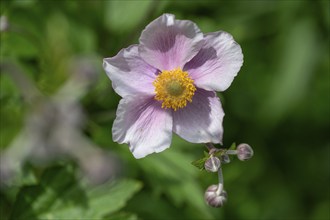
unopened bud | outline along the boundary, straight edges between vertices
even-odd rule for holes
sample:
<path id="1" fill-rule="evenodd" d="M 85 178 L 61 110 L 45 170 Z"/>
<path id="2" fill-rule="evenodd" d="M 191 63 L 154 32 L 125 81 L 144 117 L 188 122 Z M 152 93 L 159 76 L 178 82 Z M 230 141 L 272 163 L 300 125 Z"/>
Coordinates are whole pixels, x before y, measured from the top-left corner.
<path id="1" fill-rule="evenodd" d="M 218 192 L 218 189 L 219 185 L 212 185 L 206 190 L 204 198 L 205 198 L 206 203 L 210 206 L 215 207 L 222 207 L 227 200 L 227 195 L 226 191 L 222 190 L 220 191 L 222 192 Z"/>
<path id="2" fill-rule="evenodd" d="M 222 164 L 226 164 L 230 163 L 230 159 L 228 155 L 229 154 L 223 154 L 220 156 L 220 160 Z"/>
<path id="3" fill-rule="evenodd" d="M 221 163 L 218 157 L 211 156 L 211 157 L 207 159 L 204 165 L 206 171 L 213 172 L 217 172 L 221 165 Z"/>
<path id="4" fill-rule="evenodd" d="M 248 144 L 243 143 L 238 145 L 236 151 L 237 149 L 237 156 L 239 160 L 244 161 L 250 159 L 253 155 L 254 153 L 252 149 Z"/>

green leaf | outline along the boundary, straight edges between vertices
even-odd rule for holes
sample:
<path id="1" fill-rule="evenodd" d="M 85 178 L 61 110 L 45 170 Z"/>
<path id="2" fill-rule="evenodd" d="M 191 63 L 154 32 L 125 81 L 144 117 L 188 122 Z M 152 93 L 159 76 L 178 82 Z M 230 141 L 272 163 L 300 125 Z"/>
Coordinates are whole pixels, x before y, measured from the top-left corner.
<path id="1" fill-rule="evenodd" d="M 87 207 L 81 206 L 68 206 L 60 201 L 59 202 L 58 206 L 48 212 L 41 215 L 41 218 L 52 219 L 60 219 L 69 217 L 72 218 L 77 218 L 81 217 L 93 219 L 94 218 L 101 218 L 105 215 L 111 214 L 117 211 L 125 206 L 127 200 L 137 191 L 141 188 L 141 184 L 139 182 L 132 180 L 122 180 L 117 182 L 113 183 L 106 184 L 91 190 L 87 194 Z"/>
<path id="2" fill-rule="evenodd" d="M 16 57 L 33 58 L 38 56 L 39 50 L 37 46 L 26 37 L 24 37 L 25 32 L 21 35 L 20 35 L 13 33 L 7 32 L 9 33 L 4 32 L 6 33 L 0 33 L 4 36 L 1 36 L 1 45 L 0 51 L 1 57 Z"/>
<path id="3" fill-rule="evenodd" d="M 87 189 L 82 187 L 76 179 L 74 170 L 72 166 L 56 166 L 45 171 L 38 185 L 25 186 L 18 193 L 10 219 L 16 220 L 25 219 L 61 219 L 65 218 L 78 219 L 82 217 L 92 219 L 100 219 L 104 216 L 115 212 L 121 209 L 132 196 L 136 192 L 142 187 L 141 183 L 134 180 L 124 180 L 107 183 L 96 188 Z"/>
<path id="4" fill-rule="evenodd" d="M 234 141 L 228 149 L 229 150 L 236 150 L 236 143 Z"/>
<path id="5" fill-rule="evenodd" d="M 202 158 L 192 162 L 191 164 L 195 166 L 200 170 L 205 170 L 205 169 L 204 165 L 206 161 L 209 157 L 209 155 L 206 156 Z"/>
<path id="6" fill-rule="evenodd" d="M 83 191 L 79 189 L 77 184 L 74 184 L 75 180 L 73 173 L 73 167 L 71 166 L 61 167 L 57 166 L 46 170 L 42 176 L 40 183 L 38 185 L 24 186 L 20 191 L 17 196 L 10 219 L 16 220 L 23 219 L 36 219 L 39 214 L 44 212 L 52 206 L 56 199 L 63 199 L 63 201 L 70 198 L 65 198 L 65 194 L 70 190 L 77 188 L 77 194 L 75 198 L 79 201 L 83 201 L 84 193 Z"/>
<path id="7" fill-rule="evenodd" d="M 88 192 L 88 197 L 90 201 L 90 208 L 88 213 L 87 211 L 86 217 L 95 218 L 99 216 L 102 216 L 106 214 L 110 214 L 115 212 L 124 207 L 126 203 L 136 192 L 142 188 L 142 183 L 137 181 L 128 179 L 126 180 L 122 180 L 115 183 L 110 183 L 94 189 Z"/>
<path id="8" fill-rule="evenodd" d="M 113 214 L 109 216 L 104 217 L 103 219 L 112 220 L 138 220 L 138 216 L 137 215 L 133 213 L 119 212 L 120 213 Z"/>
<path id="9" fill-rule="evenodd" d="M 1 120 L 0 127 L 0 150 L 10 145 L 14 137 L 18 134 L 21 129 L 22 125 L 24 121 L 24 117 L 25 109 L 22 101 L 22 97 L 17 87 L 10 76 L 10 73 L 5 70 L 1 69 L 1 73 L 0 80 L 0 103 L 1 101 L 0 116 Z"/>
<path id="10" fill-rule="evenodd" d="M 204 150 L 204 155 L 205 157 L 209 157 L 209 153 L 205 151 Z"/>

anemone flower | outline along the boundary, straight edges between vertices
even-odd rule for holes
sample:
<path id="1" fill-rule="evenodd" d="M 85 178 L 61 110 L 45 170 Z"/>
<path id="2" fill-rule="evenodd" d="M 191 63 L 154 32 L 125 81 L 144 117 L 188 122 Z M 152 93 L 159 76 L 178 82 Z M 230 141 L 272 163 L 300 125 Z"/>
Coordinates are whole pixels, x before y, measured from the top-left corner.
<path id="1" fill-rule="evenodd" d="M 228 88 L 242 66 L 243 60 L 242 50 L 230 34 L 221 31 L 203 34 L 194 22 L 187 20 L 177 20 L 173 14 L 164 14 L 150 23 L 142 32 L 137 45 L 132 45 L 120 51 L 116 56 L 104 59 L 103 66 L 108 76 L 112 82 L 112 86 L 116 93 L 122 97 L 118 107 L 112 129 L 113 140 L 121 144 L 127 143 L 135 158 L 142 158 L 149 154 L 167 149 L 171 144 L 173 132 L 182 138 L 193 143 L 222 143 L 223 129 L 222 124 L 224 113 L 219 99 L 215 91 L 223 91 Z"/>

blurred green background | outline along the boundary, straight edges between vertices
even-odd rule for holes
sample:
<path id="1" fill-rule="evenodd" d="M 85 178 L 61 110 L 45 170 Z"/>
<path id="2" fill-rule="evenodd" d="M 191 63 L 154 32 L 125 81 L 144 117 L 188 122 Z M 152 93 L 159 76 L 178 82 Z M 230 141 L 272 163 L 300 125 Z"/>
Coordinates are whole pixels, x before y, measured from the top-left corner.
<path id="1" fill-rule="evenodd" d="M 328 1 L 156 1 L 46 0 L 1 0 L 0 21 L 1 36 L 0 58 L 1 72 L 0 78 L 1 122 L 0 142 L 1 158 L 0 219 L 148 219 L 152 220 L 187 219 L 329 219 L 329 196 L 330 170 L 329 166 L 330 96 L 329 49 L 330 6 Z M 203 156 L 204 146 L 200 144 L 191 144 L 175 136 L 171 148 L 159 154 L 154 154 L 139 160 L 134 159 L 127 146 L 114 143 L 111 137 L 111 129 L 120 97 L 112 90 L 111 83 L 102 68 L 102 58 L 116 55 L 120 49 L 136 43 L 143 28 L 163 13 L 174 13 L 178 19 L 186 19 L 194 21 L 204 33 L 222 30 L 230 32 L 243 49 L 244 63 L 240 72 L 229 89 L 220 95 L 226 115 L 224 119 L 224 146 L 229 147 L 232 142 L 240 143 L 247 142 L 254 148 L 255 155 L 250 161 L 242 162 L 236 159 L 223 167 L 225 188 L 228 193 L 228 201 L 224 207 L 215 209 L 207 206 L 203 200 L 204 191 L 208 186 L 217 182 L 217 176 L 197 169 L 189 163 Z"/>

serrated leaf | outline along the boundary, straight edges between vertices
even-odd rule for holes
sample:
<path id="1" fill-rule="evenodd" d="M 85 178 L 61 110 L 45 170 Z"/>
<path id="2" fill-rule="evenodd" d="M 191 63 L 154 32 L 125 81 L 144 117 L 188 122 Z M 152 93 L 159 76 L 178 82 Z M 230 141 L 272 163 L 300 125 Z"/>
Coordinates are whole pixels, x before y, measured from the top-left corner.
<path id="1" fill-rule="evenodd" d="M 74 184 L 75 179 L 72 166 L 61 167 L 57 166 L 46 170 L 42 176 L 40 183 L 37 185 L 26 186 L 22 187 L 18 194 L 14 204 L 13 210 L 10 219 L 14 220 L 27 219 L 38 219 L 37 216 L 42 213 L 48 210 L 52 206 L 56 199 L 61 199 L 66 200 L 64 197 L 66 192 L 71 189 L 78 186 Z M 85 192 L 78 190 L 77 196 L 83 196 Z M 80 198 L 76 198 L 80 201 L 84 201 Z"/>
<path id="2" fill-rule="evenodd" d="M 204 156 L 207 157 L 209 156 L 209 153 L 205 151 L 204 152 Z"/>
<path id="3" fill-rule="evenodd" d="M 229 150 L 236 150 L 236 143 L 234 141 L 228 149 Z"/>
<path id="4" fill-rule="evenodd" d="M 100 219 L 104 216 L 115 212 L 121 209 L 132 196 L 136 192 L 141 188 L 142 184 L 134 180 L 123 180 L 115 182 L 111 182 L 95 188 L 89 189 L 82 188 L 75 176 L 73 167 L 58 167 L 47 169 L 43 175 L 38 185 L 26 186 L 21 189 L 15 201 L 13 211 L 10 219 L 17 220 L 24 219 L 78 219 L 82 217 L 92 219 Z"/>
<path id="5" fill-rule="evenodd" d="M 204 165 L 206 161 L 209 157 L 209 155 L 207 155 L 207 156 L 192 162 L 191 164 L 195 166 L 200 170 L 205 170 L 205 169 Z"/>

